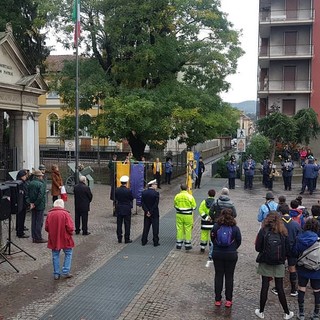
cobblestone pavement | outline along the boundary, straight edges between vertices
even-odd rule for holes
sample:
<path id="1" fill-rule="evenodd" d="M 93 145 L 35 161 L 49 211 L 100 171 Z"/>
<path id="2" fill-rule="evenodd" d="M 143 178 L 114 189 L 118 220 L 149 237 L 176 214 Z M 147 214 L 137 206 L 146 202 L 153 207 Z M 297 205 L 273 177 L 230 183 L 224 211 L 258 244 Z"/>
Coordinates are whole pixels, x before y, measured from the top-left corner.
<path id="1" fill-rule="evenodd" d="M 212 319 L 255 319 L 254 310 L 259 304 L 260 279 L 256 273 L 254 242 L 259 225 L 256 219 L 258 207 L 263 203 L 266 191 L 259 182 L 255 182 L 255 189 L 251 191 L 244 191 L 242 182 L 237 180 L 236 189 L 229 192 L 237 208 L 238 216 L 237 220 L 243 236 L 243 242 L 239 250 L 239 258 L 235 275 L 234 302 L 232 309 L 213 307 L 213 283 L 214 271 L 213 267 L 206 268 L 207 254 L 203 255 L 199 251 L 200 220 L 196 214 L 193 236 L 193 250 L 189 252 L 174 250 L 175 243 L 167 257 L 141 290 L 123 311 L 118 319 L 195 319 L 199 320 Z M 10 261 L 20 270 L 19 274 L 7 263 L 0 264 L 0 319 L 16 319 L 29 320 L 38 319 L 52 307 L 56 305 L 122 249 L 127 245 L 117 243 L 115 232 L 116 226 L 115 219 L 112 215 L 112 203 L 109 199 L 110 186 L 95 185 L 93 202 L 89 220 L 90 236 L 74 236 L 76 244 L 72 270 L 74 278 L 56 282 L 52 278 L 51 253 L 44 244 L 32 244 L 30 239 L 17 239 L 13 231 L 12 241 L 37 258 L 36 262 L 23 253 L 9 256 Z M 163 185 L 160 191 L 161 197 L 160 211 L 161 217 L 172 209 L 173 197 L 179 190 L 179 183 L 184 179 L 179 177 L 172 185 Z M 198 203 L 206 196 L 207 190 L 213 187 L 218 191 L 227 183 L 226 179 L 211 179 L 208 172 L 203 178 L 202 188 L 193 191 Z M 283 314 L 276 296 L 270 293 L 265 312 L 265 319 L 283 319 Z M 132 238 L 141 237 L 143 219 L 142 210 L 138 208 L 132 219 Z M 294 186 L 292 191 L 283 191 L 282 184 L 276 183 L 274 189 L 275 196 L 286 195 L 288 201 L 295 198 L 299 190 L 299 185 Z M 305 194 L 304 205 L 309 208 L 320 198 L 317 192 L 311 196 Z M 296 298 L 289 297 L 289 286 L 286 282 L 286 289 L 290 309 L 296 312 Z M 73 212 L 73 196 L 68 196 L 67 209 Z M 313 298 L 310 289 L 306 300 L 311 303 L 308 310 L 310 314 Z M 7 225 L 3 224 L 3 234 L 7 233 Z M 30 227 L 30 217 L 27 216 L 27 226 Z M 160 243 L 161 241 L 161 221 L 160 223 Z"/>

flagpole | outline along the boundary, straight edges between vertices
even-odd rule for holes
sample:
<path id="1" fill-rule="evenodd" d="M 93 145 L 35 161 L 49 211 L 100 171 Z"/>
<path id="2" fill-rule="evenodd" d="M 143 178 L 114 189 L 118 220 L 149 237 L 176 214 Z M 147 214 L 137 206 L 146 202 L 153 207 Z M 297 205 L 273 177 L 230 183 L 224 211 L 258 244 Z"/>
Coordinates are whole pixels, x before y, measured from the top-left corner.
<path id="1" fill-rule="evenodd" d="M 80 16 L 79 7 L 79 0 L 75 0 L 76 2 L 76 16 L 75 35 L 76 43 L 75 41 L 76 49 L 76 78 L 75 99 L 75 128 L 76 126 L 75 135 L 75 184 L 79 183 L 79 33 L 78 22 L 80 19 L 79 14 Z"/>

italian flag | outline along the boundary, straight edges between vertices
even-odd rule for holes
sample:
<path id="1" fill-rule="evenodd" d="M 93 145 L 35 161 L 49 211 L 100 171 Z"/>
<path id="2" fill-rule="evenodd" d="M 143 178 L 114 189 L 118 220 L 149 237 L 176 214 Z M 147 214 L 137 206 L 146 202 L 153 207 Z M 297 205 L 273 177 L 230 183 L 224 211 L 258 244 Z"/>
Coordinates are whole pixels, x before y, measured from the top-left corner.
<path id="1" fill-rule="evenodd" d="M 72 13 L 72 18 L 75 24 L 74 35 L 74 45 L 76 46 L 78 45 L 78 41 L 80 37 L 80 0 L 74 0 L 73 12 Z"/>

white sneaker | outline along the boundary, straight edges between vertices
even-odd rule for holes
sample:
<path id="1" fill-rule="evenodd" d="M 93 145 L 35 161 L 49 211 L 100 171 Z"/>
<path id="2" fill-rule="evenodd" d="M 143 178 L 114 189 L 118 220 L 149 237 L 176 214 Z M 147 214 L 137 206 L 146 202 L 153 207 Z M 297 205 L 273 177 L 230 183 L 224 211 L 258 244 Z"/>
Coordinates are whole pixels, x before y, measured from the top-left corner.
<path id="1" fill-rule="evenodd" d="M 290 311 L 289 314 L 285 314 L 284 317 L 285 320 L 290 319 L 294 317 L 294 312 Z"/>
<path id="2" fill-rule="evenodd" d="M 205 266 L 208 268 L 212 265 L 213 265 L 213 261 L 211 260 L 209 260 L 207 261 Z"/>
<path id="3" fill-rule="evenodd" d="M 258 318 L 263 319 L 264 319 L 264 313 L 259 311 L 261 310 L 259 309 L 255 309 L 255 314 Z M 288 319 L 290 319 L 289 317 Z"/>

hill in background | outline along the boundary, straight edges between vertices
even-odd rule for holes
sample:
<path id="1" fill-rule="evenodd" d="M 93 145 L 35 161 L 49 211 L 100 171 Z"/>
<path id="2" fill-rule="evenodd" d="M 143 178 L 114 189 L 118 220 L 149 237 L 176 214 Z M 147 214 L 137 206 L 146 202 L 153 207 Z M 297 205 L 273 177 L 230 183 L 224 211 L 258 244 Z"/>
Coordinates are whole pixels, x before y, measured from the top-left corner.
<path id="1" fill-rule="evenodd" d="M 258 103 L 254 100 L 248 100 L 246 101 L 245 101 L 237 103 L 230 103 L 233 107 L 237 109 L 242 110 L 247 114 L 255 114 L 256 112 L 256 103 Z"/>

